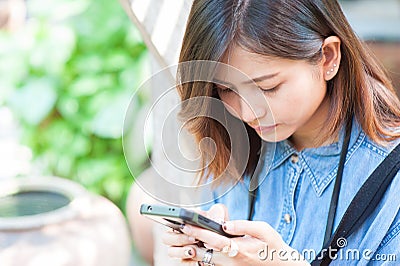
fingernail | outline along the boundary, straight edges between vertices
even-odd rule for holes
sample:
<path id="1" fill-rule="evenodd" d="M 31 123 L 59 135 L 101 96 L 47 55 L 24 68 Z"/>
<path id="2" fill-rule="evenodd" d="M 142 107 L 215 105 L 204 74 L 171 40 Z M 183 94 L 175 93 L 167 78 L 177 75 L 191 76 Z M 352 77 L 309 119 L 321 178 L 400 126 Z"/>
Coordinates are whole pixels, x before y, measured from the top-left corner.
<path id="1" fill-rule="evenodd" d="M 183 225 L 181 228 L 182 232 L 184 232 L 186 234 L 190 234 L 191 232 L 191 227 L 188 225 Z"/>
<path id="2" fill-rule="evenodd" d="M 196 242 L 196 239 L 193 237 L 191 236 L 188 238 L 189 242 Z"/>
<path id="3" fill-rule="evenodd" d="M 187 249 L 186 251 L 185 249 L 185 256 L 188 257 L 192 257 L 193 255 L 193 253 L 191 249 Z"/>
<path id="4" fill-rule="evenodd" d="M 234 227 L 233 223 L 231 222 L 225 222 L 223 226 L 223 229 L 226 231 L 233 231 Z"/>

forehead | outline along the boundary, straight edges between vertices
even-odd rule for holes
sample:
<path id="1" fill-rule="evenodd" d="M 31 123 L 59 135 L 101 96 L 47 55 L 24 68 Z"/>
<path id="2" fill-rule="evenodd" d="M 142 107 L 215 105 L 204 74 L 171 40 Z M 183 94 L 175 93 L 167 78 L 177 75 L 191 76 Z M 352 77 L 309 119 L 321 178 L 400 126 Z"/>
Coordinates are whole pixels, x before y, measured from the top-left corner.
<path id="1" fill-rule="evenodd" d="M 225 81 L 238 82 L 245 82 L 254 79 L 254 78 L 278 73 L 288 64 L 287 60 L 279 58 L 273 57 L 269 57 L 249 52 L 245 50 L 238 46 L 234 46 L 229 50 L 223 58 L 221 65 L 216 73 L 216 79 Z"/>

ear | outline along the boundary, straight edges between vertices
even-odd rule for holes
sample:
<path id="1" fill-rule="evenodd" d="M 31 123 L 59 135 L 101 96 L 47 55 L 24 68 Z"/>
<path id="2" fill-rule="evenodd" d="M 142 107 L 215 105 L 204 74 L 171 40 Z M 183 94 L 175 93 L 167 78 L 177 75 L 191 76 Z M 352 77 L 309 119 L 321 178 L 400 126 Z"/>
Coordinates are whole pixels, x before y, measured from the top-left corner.
<path id="1" fill-rule="evenodd" d="M 325 39 L 323 44 L 322 47 L 323 56 L 322 63 L 323 75 L 326 81 L 330 80 L 337 74 L 340 64 L 341 57 L 341 53 L 340 49 L 341 41 L 337 36 L 330 36 Z"/>

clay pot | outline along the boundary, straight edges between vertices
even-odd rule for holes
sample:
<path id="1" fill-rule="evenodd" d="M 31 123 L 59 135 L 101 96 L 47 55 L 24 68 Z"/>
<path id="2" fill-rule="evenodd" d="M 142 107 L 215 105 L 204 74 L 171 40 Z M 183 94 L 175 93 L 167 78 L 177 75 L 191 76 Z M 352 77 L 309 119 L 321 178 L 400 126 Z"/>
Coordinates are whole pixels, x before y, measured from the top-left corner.
<path id="1" fill-rule="evenodd" d="M 26 177 L 0 180 L 0 266 L 41 266 L 46 265 L 59 266 L 63 265 L 84 266 L 122 266 L 129 265 L 131 250 L 131 243 L 128 228 L 124 217 L 118 208 L 107 199 L 90 193 L 81 186 L 69 180 L 55 177 Z"/>

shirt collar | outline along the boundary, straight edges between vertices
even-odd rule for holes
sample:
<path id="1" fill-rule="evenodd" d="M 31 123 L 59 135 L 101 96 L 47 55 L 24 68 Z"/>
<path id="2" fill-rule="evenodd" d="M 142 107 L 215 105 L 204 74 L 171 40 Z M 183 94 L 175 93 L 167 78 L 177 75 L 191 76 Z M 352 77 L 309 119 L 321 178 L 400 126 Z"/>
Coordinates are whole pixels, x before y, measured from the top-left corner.
<path id="1" fill-rule="evenodd" d="M 338 141 L 329 145 L 313 148 L 307 148 L 298 153 L 289 142 L 286 140 L 276 143 L 276 145 L 268 142 L 268 148 L 265 157 L 267 162 L 272 162 L 268 171 L 271 171 L 278 167 L 288 160 L 295 152 L 299 157 L 299 162 L 306 174 L 309 178 L 314 190 L 319 197 L 325 189 L 336 176 L 337 171 L 340 158 L 341 148 L 342 148 L 345 136 L 345 126 L 339 132 Z M 354 118 L 351 132 L 351 136 L 348 151 L 347 150 L 345 165 L 354 152 L 361 144 L 365 137 L 365 135 L 359 125 Z"/>

